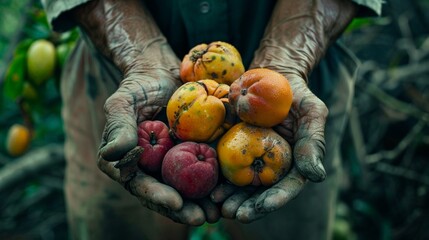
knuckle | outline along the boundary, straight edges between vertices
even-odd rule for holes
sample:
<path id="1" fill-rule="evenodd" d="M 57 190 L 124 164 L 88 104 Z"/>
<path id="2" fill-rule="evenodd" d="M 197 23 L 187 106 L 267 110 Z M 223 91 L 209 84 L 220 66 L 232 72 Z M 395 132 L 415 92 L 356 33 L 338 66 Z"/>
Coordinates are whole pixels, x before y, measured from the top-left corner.
<path id="1" fill-rule="evenodd" d="M 107 99 L 104 104 L 104 112 L 107 114 L 109 114 L 116 104 L 115 105 L 116 99 L 115 94 L 114 94 L 107 98 Z"/>
<path id="2" fill-rule="evenodd" d="M 315 98 L 317 99 L 315 102 L 315 107 L 317 111 L 320 115 L 321 116 L 325 118 L 327 118 L 328 114 L 329 114 L 329 110 L 325 103 L 321 100 L 319 98 Z"/>

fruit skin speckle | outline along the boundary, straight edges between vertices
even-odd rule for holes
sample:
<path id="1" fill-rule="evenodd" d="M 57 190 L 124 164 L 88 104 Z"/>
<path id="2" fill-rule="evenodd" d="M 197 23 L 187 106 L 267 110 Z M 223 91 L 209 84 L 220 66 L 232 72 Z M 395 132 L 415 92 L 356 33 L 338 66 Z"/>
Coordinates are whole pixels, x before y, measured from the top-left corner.
<path id="1" fill-rule="evenodd" d="M 289 82 L 283 75 L 272 70 L 264 68 L 255 68 L 247 71 L 238 79 L 231 84 L 228 98 L 230 103 L 241 120 L 254 125 L 264 127 L 272 127 L 280 123 L 285 120 L 292 105 L 293 95 Z"/>
<path id="2" fill-rule="evenodd" d="M 217 151 L 221 172 L 226 179 L 238 186 L 245 186 L 249 185 L 260 186 L 258 185 L 270 186 L 274 184 L 286 174 L 290 170 L 292 163 L 292 151 L 289 143 L 278 134 L 271 128 L 258 127 L 244 122 L 240 122 L 228 130 L 220 139 L 217 145 Z"/>
<path id="3" fill-rule="evenodd" d="M 180 68 L 180 77 L 183 82 L 192 82 L 204 79 L 211 79 L 221 83 L 229 85 L 243 74 L 245 70 L 242 61 L 241 56 L 237 49 L 231 44 L 224 42 L 219 41 L 208 44 L 200 44 L 191 49 L 187 55 L 182 60 Z"/>
<path id="4" fill-rule="evenodd" d="M 209 79 L 193 82 L 189 82 L 184 84 L 177 89 L 170 98 L 166 108 L 167 114 L 168 124 L 174 136 L 183 141 L 206 142 L 211 142 L 215 140 L 225 132 L 233 124 L 228 121 L 235 119 L 228 117 L 233 113 L 227 109 L 228 103 L 228 98 L 229 86 L 225 84 L 220 84 L 213 80 Z M 190 92 L 189 89 L 195 89 Z"/>

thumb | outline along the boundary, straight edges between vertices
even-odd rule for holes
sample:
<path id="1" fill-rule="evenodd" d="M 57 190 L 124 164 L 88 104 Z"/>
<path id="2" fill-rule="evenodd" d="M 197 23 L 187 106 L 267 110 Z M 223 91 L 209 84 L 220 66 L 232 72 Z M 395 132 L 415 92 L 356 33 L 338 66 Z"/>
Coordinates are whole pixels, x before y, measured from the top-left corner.
<path id="1" fill-rule="evenodd" d="M 319 139 L 314 139 L 310 138 L 304 139 L 304 138 L 296 142 L 294 149 L 294 155 L 295 161 L 297 168 L 300 173 L 311 181 L 315 182 L 319 182 L 323 181 L 326 177 L 326 172 L 322 163 L 322 160 L 324 156 L 324 141 Z"/>
<path id="2" fill-rule="evenodd" d="M 300 116 L 298 120 L 298 128 L 295 137 L 296 141 L 294 145 L 293 152 L 296 165 L 299 172 L 311 181 L 316 182 L 322 182 L 326 177 L 326 172 L 323 166 L 322 161 L 325 155 L 325 137 L 324 135 L 326 118 L 328 114 L 328 110 L 323 102 L 315 96 L 313 95 L 312 99 L 308 101 L 304 100 L 310 106 L 300 105 L 312 110 L 303 112 L 306 114 Z"/>
<path id="3" fill-rule="evenodd" d="M 122 158 L 125 154 L 136 146 L 138 141 L 137 134 L 137 123 L 132 96 L 118 91 L 107 99 L 104 107 L 106 118 L 106 123 L 100 148 L 100 154 L 103 159 L 107 161 L 116 161 Z"/>
<path id="4" fill-rule="evenodd" d="M 296 97 L 293 104 L 298 106 L 295 107 L 296 123 L 297 124 L 294 139 L 295 138 L 293 152 L 294 158 L 298 171 L 305 177 L 314 182 L 318 182 L 323 181 L 326 177 L 326 172 L 322 163 L 325 153 L 325 141 L 324 134 L 326 119 L 328 114 L 328 110 L 325 104 L 310 91 L 303 81 L 295 82 L 295 91 L 294 93 Z M 297 86 L 301 84 L 303 86 Z"/>

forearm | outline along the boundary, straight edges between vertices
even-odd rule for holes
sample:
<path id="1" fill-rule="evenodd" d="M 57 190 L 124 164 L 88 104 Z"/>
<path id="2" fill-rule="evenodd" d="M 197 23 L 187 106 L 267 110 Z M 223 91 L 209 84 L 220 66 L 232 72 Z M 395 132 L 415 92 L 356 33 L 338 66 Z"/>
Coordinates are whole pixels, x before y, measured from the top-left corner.
<path id="1" fill-rule="evenodd" d="M 356 14 L 357 6 L 350 1 L 342 0 L 305 0 L 299 1 L 283 0 L 277 2 L 270 21 L 266 28 L 265 33 L 259 48 L 256 53 L 251 67 L 273 67 L 277 70 L 281 69 L 283 74 L 295 74 L 306 80 L 307 75 L 318 62 L 323 55 L 330 44 L 335 41 Z"/>
<path id="2" fill-rule="evenodd" d="M 169 46 L 165 38 L 157 26 L 150 14 L 142 3 L 137 0 L 123 0 L 119 1 L 111 0 L 95 0 L 80 6 L 72 11 L 72 15 L 77 24 L 89 37 L 94 45 L 104 56 L 113 61 L 120 70 L 126 74 L 131 74 L 137 72 L 143 72 L 149 69 L 164 69 L 168 71 L 178 70 L 178 60 Z"/>

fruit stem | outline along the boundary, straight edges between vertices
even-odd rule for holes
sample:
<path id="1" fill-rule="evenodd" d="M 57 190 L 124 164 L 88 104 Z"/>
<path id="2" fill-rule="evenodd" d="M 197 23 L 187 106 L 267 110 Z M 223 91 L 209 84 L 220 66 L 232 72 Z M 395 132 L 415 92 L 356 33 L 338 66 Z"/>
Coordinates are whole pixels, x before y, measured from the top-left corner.
<path id="1" fill-rule="evenodd" d="M 151 131 L 150 134 L 150 143 L 151 145 L 155 145 L 157 143 L 157 139 L 155 134 L 154 131 Z"/>
<path id="2" fill-rule="evenodd" d="M 198 153 L 197 158 L 199 161 L 204 160 L 205 157 L 203 156 L 205 155 L 199 154 Z"/>
<path id="3" fill-rule="evenodd" d="M 241 89 L 240 94 L 244 96 L 245 95 L 247 94 L 247 89 L 245 88 L 243 89 Z"/>
<path id="4" fill-rule="evenodd" d="M 29 129 L 30 133 L 30 136 L 32 136 L 34 132 L 34 127 L 33 120 L 30 113 L 29 112 L 25 106 L 24 100 L 21 96 L 21 98 L 18 98 L 17 101 L 18 105 L 24 121 L 24 126 L 25 126 Z"/>
<path id="5" fill-rule="evenodd" d="M 198 59 L 202 57 L 202 55 L 203 55 L 208 51 L 204 50 L 194 50 L 191 55 L 190 58 L 191 61 L 195 63 Z"/>
<path id="6" fill-rule="evenodd" d="M 255 158 L 254 162 L 253 160 L 252 166 L 256 173 L 257 172 L 259 173 L 262 172 L 262 170 L 265 164 L 262 158 L 260 157 L 256 158 Z"/>

